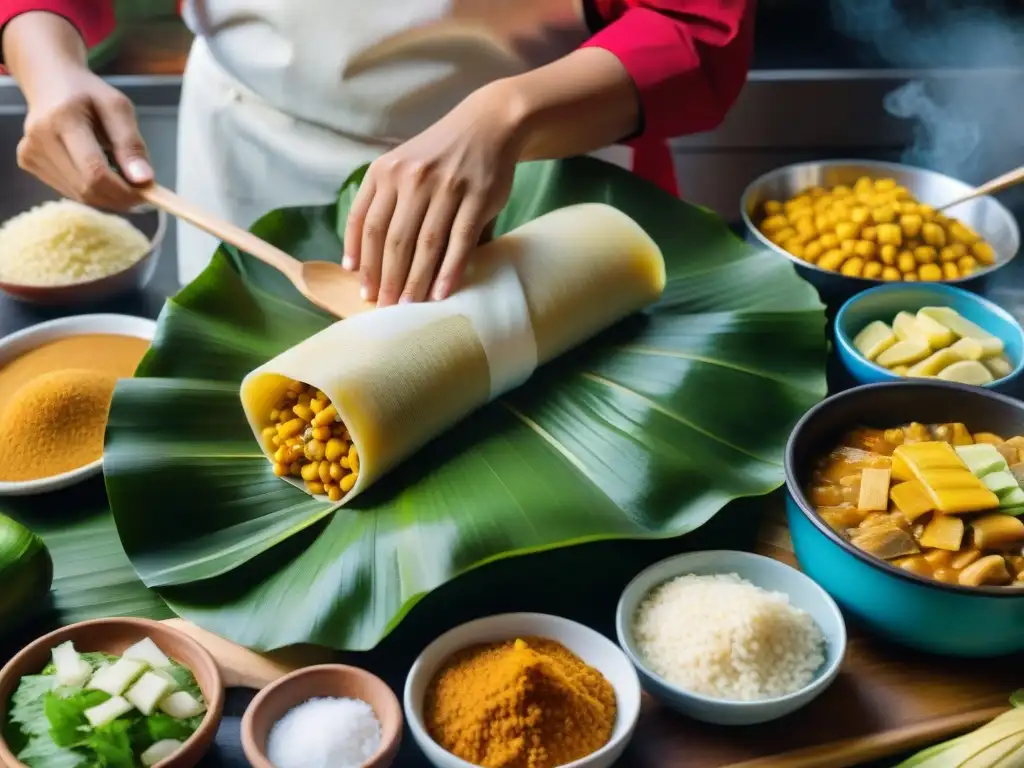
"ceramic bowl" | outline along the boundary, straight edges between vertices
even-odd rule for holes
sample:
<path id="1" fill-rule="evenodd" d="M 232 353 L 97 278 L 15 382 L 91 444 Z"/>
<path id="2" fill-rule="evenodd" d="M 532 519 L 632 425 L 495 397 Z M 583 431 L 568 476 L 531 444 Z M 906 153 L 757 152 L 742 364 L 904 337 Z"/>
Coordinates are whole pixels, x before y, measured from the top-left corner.
<path id="1" fill-rule="evenodd" d="M 943 583 L 915 575 L 859 550 L 817 516 L 804 491 L 815 461 L 834 446 L 843 433 L 856 426 L 892 427 L 914 421 L 925 423 L 963 422 L 971 431 L 991 431 L 1005 435 L 1024 434 L 1024 403 L 986 389 L 930 380 L 913 379 L 904 381 L 861 386 L 830 397 L 810 410 L 794 428 L 786 448 L 787 522 L 796 555 L 802 569 L 832 595 L 845 612 L 879 635 L 912 648 L 934 653 L 967 657 L 997 656 L 1024 650 L 1024 590 L 995 587 L 966 587 Z"/>
<path id="2" fill-rule="evenodd" d="M 849 159 L 796 163 L 778 168 L 757 178 L 746 188 L 741 199 L 741 213 L 748 240 L 776 252 L 793 262 L 798 272 L 817 289 L 823 301 L 831 305 L 840 303 L 856 293 L 882 283 L 880 279 L 856 278 L 825 270 L 795 257 L 763 236 L 756 227 L 764 201 L 769 199 L 786 200 L 808 187 L 816 185 L 830 187 L 840 184 L 852 185 L 859 177 L 893 178 L 923 203 L 940 206 L 974 190 L 973 185 L 931 170 L 897 163 Z M 1003 267 L 1016 256 L 1020 246 L 1020 233 L 1014 215 L 994 197 L 982 197 L 950 209 L 951 216 L 968 224 L 991 244 L 996 254 L 996 263 L 969 276 L 947 282 L 978 290 L 993 273 Z"/>
<path id="3" fill-rule="evenodd" d="M 346 665 L 328 664 L 304 668 L 290 674 L 266 687 L 252 700 L 243 717 L 241 731 L 243 750 L 250 764 L 256 768 L 275 768 L 266 756 L 267 742 L 271 729 L 288 711 L 311 698 L 322 697 L 356 698 L 366 702 L 371 706 L 382 727 L 381 744 L 376 754 L 363 764 L 365 768 L 386 768 L 394 761 L 401 743 L 403 724 L 402 710 L 397 698 L 385 681 L 367 671 Z"/>
<path id="4" fill-rule="evenodd" d="M 47 306 L 80 306 L 100 302 L 128 292 L 144 288 L 152 278 L 157 266 L 167 228 L 167 216 L 163 210 L 152 210 L 122 214 L 123 218 L 127 219 L 150 240 L 150 248 L 141 259 L 122 271 L 98 279 L 66 285 L 52 286 L 29 285 L 0 281 L 0 291 L 20 301 Z"/>
<path id="5" fill-rule="evenodd" d="M 134 618 L 109 618 L 82 622 L 59 629 L 32 642 L 11 659 L 0 671 L 0 723 L 6 723 L 8 702 L 23 676 L 39 673 L 50 661 L 52 647 L 71 640 L 79 652 L 102 652 L 118 654 L 145 637 L 149 637 L 171 658 L 189 669 L 193 674 L 206 701 L 207 711 L 199 727 L 178 752 L 157 764 L 154 768 L 191 768 L 197 764 L 213 743 L 221 719 L 224 700 L 224 688 L 219 670 L 213 657 L 197 642 L 184 633 L 158 622 Z M 0 736 L 0 765 L 4 768 L 27 768 L 10 750 Z"/>
<path id="6" fill-rule="evenodd" d="M 1024 368 L 1024 331 L 1018 321 L 1004 309 L 984 298 L 962 289 L 937 283 L 892 283 L 870 289 L 851 298 L 839 309 L 834 322 L 834 337 L 840 361 L 856 382 L 863 384 L 904 380 L 904 378 L 868 360 L 853 346 L 853 339 L 870 321 L 881 320 L 891 325 L 896 314 L 901 311 L 915 312 L 925 306 L 950 307 L 967 319 L 1004 341 L 1007 356 L 1014 367 L 1009 375 L 983 386 L 999 390 L 1007 389 L 1016 381 Z"/>
<path id="7" fill-rule="evenodd" d="M 106 334 L 129 336 L 152 341 L 156 332 L 156 323 L 151 320 L 134 316 L 111 314 L 93 314 L 66 317 L 44 322 L 0 338 L 0 367 L 23 354 L 44 344 L 75 335 Z M 0 497 L 40 494 L 58 490 L 73 485 L 101 472 L 102 458 L 82 467 L 54 476 L 28 481 L 0 481 Z"/>
<path id="8" fill-rule="evenodd" d="M 440 746 L 429 735 L 423 717 L 424 698 L 435 674 L 452 654 L 469 646 L 530 636 L 547 638 L 560 643 L 602 674 L 614 688 L 617 701 L 617 715 L 611 738 L 605 746 L 590 755 L 565 765 L 560 768 L 608 768 L 619 758 L 631 738 L 639 717 L 641 691 L 636 672 L 628 659 L 616 645 L 595 630 L 565 618 L 538 613 L 512 613 L 497 615 L 469 622 L 453 629 L 434 640 L 417 658 L 408 675 L 404 691 L 404 707 L 409 728 L 416 742 L 431 764 L 439 768 L 473 768 L 472 764 L 457 757 Z"/>
<path id="9" fill-rule="evenodd" d="M 619 601 L 616 614 L 616 628 L 619 642 L 638 670 L 645 690 L 664 704 L 694 719 L 721 725 L 749 725 L 777 719 L 806 705 L 828 688 L 838 673 L 846 651 L 847 635 L 842 613 L 830 596 L 809 578 L 792 567 L 770 558 L 746 552 L 721 550 L 687 553 L 666 559 L 645 569 L 628 584 Z M 635 642 L 633 629 L 636 613 L 643 600 L 658 586 L 677 577 L 687 575 L 735 574 L 761 588 L 786 594 L 794 606 L 809 613 L 821 630 L 826 640 L 825 661 L 810 682 L 801 689 L 785 696 L 753 701 L 726 700 L 709 697 L 683 688 L 664 679 L 649 666 Z"/>

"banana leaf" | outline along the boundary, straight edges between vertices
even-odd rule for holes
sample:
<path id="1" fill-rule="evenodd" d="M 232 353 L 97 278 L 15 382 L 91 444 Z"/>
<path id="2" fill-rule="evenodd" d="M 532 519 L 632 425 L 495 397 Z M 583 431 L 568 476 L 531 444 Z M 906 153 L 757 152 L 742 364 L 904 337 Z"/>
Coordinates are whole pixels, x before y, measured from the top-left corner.
<path id="1" fill-rule="evenodd" d="M 495 225 L 498 235 L 555 208 L 586 201 L 605 201 L 634 217 L 661 246 L 667 260 L 668 284 L 662 301 L 537 372 L 523 387 L 481 409 L 340 511 L 275 478 L 252 437 L 239 405 L 238 386 L 245 373 L 333 321 L 305 302 L 279 274 L 223 245 L 204 274 L 165 304 L 154 345 L 134 378 L 119 385 L 111 408 L 105 455 L 106 486 L 121 541 L 140 578 L 182 616 L 231 640 L 262 650 L 305 641 L 346 650 L 370 649 L 392 630 L 425 593 L 474 568 L 502 558 L 604 539 L 675 537 L 701 525 L 732 499 L 766 494 L 781 485 L 783 445 L 795 420 L 825 394 L 825 313 L 814 291 L 797 277 L 788 261 L 749 247 L 712 214 L 681 202 L 621 170 L 587 157 L 521 165 L 508 204 Z M 253 231 L 302 260 L 338 258 L 345 218 L 360 174 L 344 187 L 337 205 L 276 210 L 258 221 Z"/>

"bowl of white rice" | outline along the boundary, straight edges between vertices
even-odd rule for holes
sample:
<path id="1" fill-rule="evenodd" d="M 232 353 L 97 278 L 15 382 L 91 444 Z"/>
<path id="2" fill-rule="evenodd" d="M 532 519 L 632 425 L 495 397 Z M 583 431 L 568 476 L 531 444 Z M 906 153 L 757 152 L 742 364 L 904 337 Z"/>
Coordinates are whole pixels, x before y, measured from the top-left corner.
<path id="1" fill-rule="evenodd" d="M 69 200 L 47 201 L 0 223 L 0 290 L 21 301 L 47 305 L 80 305 L 101 301 L 123 293 L 144 288 L 155 272 L 167 224 L 165 212 L 153 210 L 137 213 L 116 214 L 103 212 Z"/>
<path id="2" fill-rule="evenodd" d="M 654 564 L 637 575 L 625 589 L 617 607 L 616 626 L 619 643 L 635 665 L 645 690 L 664 704 L 692 718 L 721 725 L 748 725 L 777 719 L 808 704 L 834 682 L 846 651 L 847 635 L 844 620 L 837 605 L 825 591 L 801 572 L 776 560 L 746 552 L 720 550 L 682 554 Z"/>

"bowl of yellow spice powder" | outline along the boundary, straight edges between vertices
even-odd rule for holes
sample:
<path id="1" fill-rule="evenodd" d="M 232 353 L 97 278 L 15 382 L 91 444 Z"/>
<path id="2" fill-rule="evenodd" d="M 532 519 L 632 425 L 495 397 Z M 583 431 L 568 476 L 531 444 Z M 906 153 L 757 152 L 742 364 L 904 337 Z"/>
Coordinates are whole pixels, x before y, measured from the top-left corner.
<path id="1" fill-rule="evenodd" d="M 155 332 L 155 322 L 144 318 L 112 314 L 96 314 L 67 317 L 45 322 L 0 339 L 0 496 L 46 493 L 71 485 L 101 472 L 105 430 L 110 403 L 118 379 L 130 377 L 149 348 Z"/>
<path id="2" fill-rule="evenodd" d="M 404 709 L 411 734 L 430 762 L 439 768 L 467 768 L 471 766 L 522 768 L 604 768 L 618 760 L 632 735 L 639 717 L 641 691 L 637 673 L 623 652 L 600 633 L 568 619 L 544 614 L 517 613 L 498 615 L 470 622 L 443 634 L 426 648 L 410 669 L 404 692 Z"/>

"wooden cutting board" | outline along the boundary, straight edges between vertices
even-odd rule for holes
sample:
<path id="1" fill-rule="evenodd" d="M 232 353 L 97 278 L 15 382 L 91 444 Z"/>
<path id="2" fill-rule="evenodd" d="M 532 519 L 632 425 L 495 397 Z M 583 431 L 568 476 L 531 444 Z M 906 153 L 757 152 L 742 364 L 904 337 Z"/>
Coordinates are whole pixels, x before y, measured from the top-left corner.
<path id="1" fill-rule="evenodd" d="M 630 765 L 647 768 L 847 768 L 935 743 L 984 723 L 1008 708 L 1008 697 L 1020 685 L 1021 658 L 989 660 L 949 659 L 925 656 L 884 643 L 849 624 L 848 652 L 836 682 L 809 706 L 779 721 L 751 727 L 722 727 L 703 724 L 683 718 L 645 697 L 644 709 L 630 752 Z M 759 535 L 758 552 L 796 566 L 783 514 L 775 509 Z"/>
<path id="2" fill-rule="evenodd" d="M 638 729 L 622 762 L 632 768 L 845 768 L 935 743 L 986 722 L 1008 708 L 1008 696 L 1022 683 L 1017 675 L 1021 659 L 967 660 L 928 657 L 884 643 L 850 625 L 848 653 L 836 682 L 808 707 L 782 720 L 751 727 L 712 726 L 687 719 L 663 707 L 645 694 Z M 226 685 L 259 689 L 300 667 L 332 661 L 332 651 L 312 646 L 296 646 L 265 655 L 250 651 L 177 618 L 166 622 L 198 640 L 218 660 Z M 760 535 L 759 552 L 792 565 L 796 565 L 782 511 L 768 518 Z"/>

